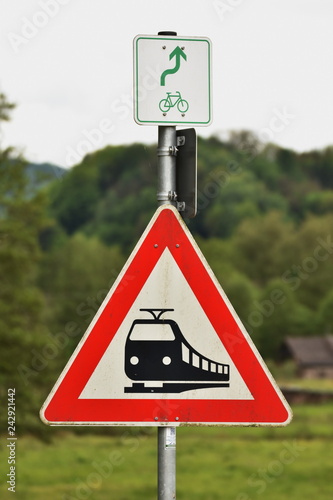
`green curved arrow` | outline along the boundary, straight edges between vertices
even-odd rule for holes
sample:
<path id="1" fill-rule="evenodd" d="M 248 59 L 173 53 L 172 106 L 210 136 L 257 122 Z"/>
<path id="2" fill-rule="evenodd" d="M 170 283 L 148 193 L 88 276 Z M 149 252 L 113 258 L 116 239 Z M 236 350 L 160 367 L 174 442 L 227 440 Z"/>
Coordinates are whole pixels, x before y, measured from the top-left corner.
<path id="1" fill-rule="evenodd" d="M 181 62 L 181 57 L 183 57 L 185 61 L 187 58 L 182 49 L 178 46 L 170 53 L 169 58 L 170 60 L 175 57 L 175 63 L 176 61 L 175 67 L 164 71 L 161 76 L 160 83 L 161 86 L 165 86 L 165 79 L 167 75 L 176 73 L 179 70 Z"/>

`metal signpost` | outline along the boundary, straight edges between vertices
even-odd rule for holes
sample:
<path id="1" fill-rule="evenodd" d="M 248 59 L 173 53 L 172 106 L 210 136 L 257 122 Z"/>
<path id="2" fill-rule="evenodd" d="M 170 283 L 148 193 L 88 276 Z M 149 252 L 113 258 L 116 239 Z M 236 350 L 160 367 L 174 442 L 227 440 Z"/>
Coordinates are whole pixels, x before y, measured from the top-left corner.
<path id="1" fill-rule="evenodd" d="M 140 425 L 158 427 L 158 500 L 172 500 L 176 498 L 176 427 L 180 425 L 286 425 L 291 419 L 291 411 L 285 400 L 184 222 L 183 218 L 196 216 L 196 134 L 193 128 L 175 131 L 178 124 L 207 126 L 211 120 L 211 46 L 208 38 L 179 37 L 173 32 L 161 32 L 156 36 L 138 36 L 134 39 L 135 73 L 135 120 L 142 125 L 158 125 L 158 179 L 157 194 L 158 208 L 41 409 L 41 419 L 49 425 Z"/>
<path id="2" fill-rule="evenodd" d="M 135 39 L 136 51 L 136 97 L 135 118 L 138 123 L 164 123 L 158 127 L 158 146 L 157 150 L 158 158 L 158 184 L 157 199 L 159 205 L 171 204 L 177 207 L 179 211 L 188 212 L 185 199 L 178 200 L 179 190 L 176 182 L 177 176 L 176 163 L 178 148 L 186 140 L 184 134 L 177 144 L 176 123 L 189 123 L 188 120 L 198 120 L 197 114 L 205 125 L 211 122 L 210 49 L 210 44 L 208 40 L 202 41 L 205 46 L 203 50 L 209 55 L 202 65 L 207 67 L 207 74 L 203 75 L 202 83 L 208 104 L 201 106 L 199 111 L 192 112 L 192 108 L 202 102 L 196 96 L 188 102 L 182 95 L 188 97 L 194 87 L 194 94 L 197 86 L 193 84 L 193 75 L 189 71 L 185 71 L 188 80 L 183 91 L 184 77 L 173 83 L 167 88 L 166 97 L 161 96 L 166 87 L 166 78 L 170 75 L 168 82 L 176 79 L 171 77 L 178 73 L 182 64 L 187 61 L 187 51 L 184 46 L 179 47 L 178 43 L 186 43 L 188 49 L 190 39 L 175 39 L 177 32 L 159 32 L 160 39 L 138 37 Z M 158 427 L 158 500 L 171 500 L 176 498 L 176 427 Z M 153 40 L 154 50 L 160 63 L 161 53 L 169 54 L 169 59 L 175 61 L 174 67 L 163 70 L 160 79 L 160 84 L 144 105 L 138 100 L 139 76 L 141 67 L 139 46 L 144 44 L 150 47 Z M 190 216 L 194 217 L 196 210 L 196 174 L 195 176 L 195 189 L 193 193 L 194 206 Z M 193 52 L 198 46 L 197 41 L 190 40 L 193 46 Z M 175 125 L 166 125 L 174 120 Z M 147 63 L 153 64 L 152 58 Z M 196 70 L 194 75 L 199 76 Z M 176 85 L 178 90 L 173 89 Z"/>

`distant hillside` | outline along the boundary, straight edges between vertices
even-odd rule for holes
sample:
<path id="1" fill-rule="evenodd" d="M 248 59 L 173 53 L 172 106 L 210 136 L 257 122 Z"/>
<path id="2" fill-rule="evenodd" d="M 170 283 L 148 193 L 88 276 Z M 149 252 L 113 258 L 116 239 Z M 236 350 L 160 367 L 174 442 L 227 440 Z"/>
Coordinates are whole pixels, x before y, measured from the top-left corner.
<path id="1" fill-rule="evenodd" d="M 67 174 L 67 170 L 59 166 L 48 163 L 29 163 L 26 169 L 26 173 L 29 179 L 29 188 L 32 192 L 42 187 L 55 180 L 60 179 Z"/>
<path id="2" fill-rule="evenodd" d="M 243 131 L 232 135 L 229 141 L 224 142 L 214 136 L 208 139 L 198 138 L 198 215 L 188 222 L 193 233 L 205 238 L 229 238 L 244 220 L 257 219 L 272 211 L 279 211 L 287 219 L 299 224 L 310 214 L 323 215 L 333 213 L 333 148 L 301 154 L 270 144 L 262 145 L 251 132 Z M 110 146 L 86 156 L 81 163 L 70 170 L 63 181 L 52 187 L 51 203 L 55 217 L 69 235 L 79 231 L 96 236 L 108 245 L 117 244 L 124 248 L 131 247 L 147 224 L 156 206 L 156 147 L 133 144 L 125 146 Z"/>
<path id="3" fill-rule="evenodd" d="M 186 222 L 227 295 L 262 354 L 268 358 L 278 359 L 280 346 L 286 336 L 332 333 L 333 329 L 333 246 L 332 242 L 333 212 L 333 146 L 322 150 L 300 153 L 270 144 L 263 144 L 250 132 L 242 131 L 231 135 L 227 142 L 215 137 L 205 139 L 198 137 L 198 212 L 196 217 Z M 138 144 L 110 146 L 86 156 L 81 163 L 71 168 L 62 181 L 51 183 L 49 191 L 50 211 L 57 223 L 57 231 L 44 248 L 58 247 L 58 251 L 50 252 L 45 258 L 43 284 L 45 295 L 55 304 L 54 319 L 60 327 L 72 318 L 78 321 L 78 306 L 108 287 L 103 286 L 103 278 L 118 275 L 121 268 L 120 257 L 128 256 L 145 229 L 156 209 L 157 161 L 156 146 Z M 63 245 L 56 242 L 62 236 Z"/>

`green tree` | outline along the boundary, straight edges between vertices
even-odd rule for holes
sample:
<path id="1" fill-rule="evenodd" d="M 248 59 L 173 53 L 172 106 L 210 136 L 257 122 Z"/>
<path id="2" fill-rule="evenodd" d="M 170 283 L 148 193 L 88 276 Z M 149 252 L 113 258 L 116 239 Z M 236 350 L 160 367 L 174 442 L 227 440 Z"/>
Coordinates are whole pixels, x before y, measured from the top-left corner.
<path id="1" fill-rule="evenodd" d="M 258 346 L 261 353 L 265 358 L 274 359 L 278 358 L 280 349 L 283 341 L 286 336 L 295 334 L 294 325 L 298 322 L 295 318 L 297 307 L 297 299 L 289 287 L 278 279 L 274 279 L 265 287 L 259 300 L 253 303 L 253 308 L 248 317 L 248 322 L 255 332 L 255 336 L 258 340 Z"/>
<path id="2" fill-rule="evenodd" d="M 333 147 L 329 146 L 322 151 L 317 151 L 317 150 L 304 153 L 299 157 L 299 162 L 300 166 L 305 173 L 312 178 L 319 182 L 320 185 L 325 189 L 330 188 L 328 189 L 333 189 Z"/>
<path id="3" fill-rule="evenodd" d="M 247 275 L 250 279 L 255 281 L 258 285 L 262 286 L 275 277 L 281 275 L 288 266 L 291 256 L 294 239 L 294 230 L 292 224 L 284 220 L 284 215 L 278 212 L 269 212 L 268 214 L 259 218 L 244 220 L 237 230 L 232 240 L 235 251 L 233 254 L 233 262 L 234 266 Z"/>
<path id="4" fill-rule="evenodd" d="M 310 212 L 314 214 L 320 215 L 329 213 L 333 212 L 333 190 L 322 190 L 320 191 L 313 191 L 308 193 L 304 201 L 304 207 L 305 211 Z"/>
<path id="5" fill-rule="evenodd" d="M 300 303 L 314 311 L 317 311 L 320 300 L 331 290 L 333 279 L 333 267 L 332 262 L 333 258 L 332 239 L 333 215 L 329 214 L 323 216 L 308 216 L 299 228 L 295 235 L 292 247 L 294 254 L 292 265 L 287 267 L 284 273 L 285 280 L 295 292 Z"/>
<path id="6" fill-rule="evenodd" d="M 47 310 L 46 323 L 53 336 L 66 336 L 63 348 L 59 349 L 56 360 L 59 372 L 66 362 L 94 316 L 103 300 L 123 267 L 124 259 L 118 247 L 107 247 L 96 238 L 89 238 L 81 233 L 77 233 L 52 251 L 44 254 L 40 267 L 39 278 L 39 284 L 46 298 Z"/>
<path id="7" fill-rule="evenodd" d="M 42 346 L 47 331 L 43 324 L 43 297 L 36 284 L 37 267 L 40 257 L 39 235 L 49 222 L 45 216 L 46 198 L 41 192 L 32 197 L 27 191 L 26 162 L 16 154 L 12 148 L 0 151 L 0 276 L 1 280 L 0 295 L 0 337 L 2 349 L 0 376 L 0 395 L 4 407 L 8 388 L 15 388 L 17 396 L 17 423 L 20 431 L 24 430 L 38 433 L 42 432 L 38 416 L 38 409 L 42 400 L 42 391 L 48 376 L 41 377 L 39 371 L 34 369 L 31 364 L 34 352 Z M 0 100 L 0 120 L 9 120 L 9 112 L 13 107 L 2 94 Z M 5 412 L 1 412 L 1 428 L 4 429 Z"/>
<path id="8" fill-rule="evenodd" d="M 108 147 L 85 157 L 82 163 L 72 168 L 62 181 L 51 188 L 51 202 L 52 212 L 66 232 L 71 235 L 78 231 L 91 235 L 96 235 L 104 242 L 109 245 L 120 245 L 128 251 L 134 244 L 143 229 L 143 224 L 147 224 L 156 206 L 156 187 L 151 184 L 155 176 L 151 167 L 152 159 L 152 148 L 148 148 L 138 144 L 127 146 L 118 146 Z"/>
<path id="9" fill-rule="evenodd" d="M 318 321 L 319 333 L 324 334 L 328 334 L 326 333 L 333 334 L 333 290 L 330 290 L 325 296 L 322 300 L 319 305 L 318 317 Z"/>
<path id="10" fill-rule="evenodd" d="M 4 93 L 0 93 L 0 123 L 5 121 L 9 121 L 10 119 L 10 111 L 15 108 L 15 104 L 8 101 L 7 97 Z M 2 154 L 4 153 L 2 150 Z"/>
<path id="11" fill-rule="evenodd" d="M 90 168 L 90 165 L 83 162 L 81 168 L 74 168 L 59 182 L 53 184 L 51 191 L 51 201 L 53 213 L 59 222 L 68 234 L 72 234 L 93 218 L 94 213 L 99 197 L 98 177 L 96 168 Z"/>

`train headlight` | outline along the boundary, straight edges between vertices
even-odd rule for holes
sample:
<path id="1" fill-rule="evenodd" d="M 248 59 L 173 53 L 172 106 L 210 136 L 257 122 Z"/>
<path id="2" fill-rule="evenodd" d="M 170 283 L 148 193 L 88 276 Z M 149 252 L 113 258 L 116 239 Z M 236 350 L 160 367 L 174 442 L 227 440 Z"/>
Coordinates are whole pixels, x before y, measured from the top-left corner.
<path id="1" fill-rule="evenodd" d="M 171 362 L 171 358 L 168 356 L 164 356 L 166 357 L 163 357 L 162 361 L 164 365 L 169 365 Z"/>
<path id="2" fill-rule="evenodd" d="M 137 365 L 139 362 L 139 358 L 136 356 L 132 356 L 130 359 L 130 363 L 133 365 Z"/>

